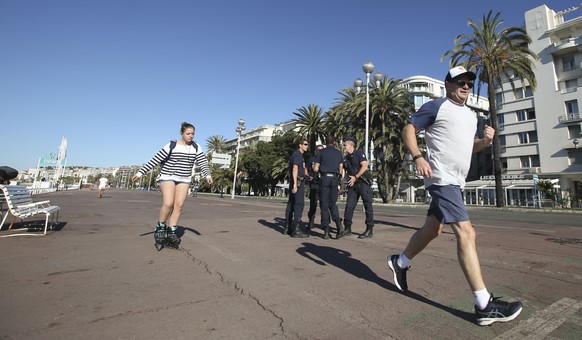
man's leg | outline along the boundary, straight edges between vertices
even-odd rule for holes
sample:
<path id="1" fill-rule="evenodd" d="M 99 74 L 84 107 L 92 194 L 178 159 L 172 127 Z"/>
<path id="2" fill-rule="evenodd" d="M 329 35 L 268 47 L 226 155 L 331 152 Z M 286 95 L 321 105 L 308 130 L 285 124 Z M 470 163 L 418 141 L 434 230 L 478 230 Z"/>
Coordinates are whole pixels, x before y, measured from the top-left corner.
<path id="1" fill-rule="evenodd" d="M 438 219 L 433 215 L 431 215 L 426 218 L 424 226 L 413 234 L 404 252 L 399 255 L 395 254 L 388 257 L 388 264 L 393 273 L 394 283 L 400 290 L 405 292 L 408 290 L 407 283 L 407 278 L 406 274 L 410 264 L 410 260 L 419 253 L 435 238 L 442 232 L 442 225 Z"/>
<path id="2" fill-rule="evenodd" d="M 287 203 L 285 215 L 285 224 L 283 234 L 288 234 L 290 235 L 292 231 L 293 215 L 293 209 L 295 202 L 295 194 L 292 193 L 290 188 L 289 193 L 288 201 Z"/>
<path id="3" fill-rule="evenodd" d="M 304 208 L 304 192 L 305 186 L 302 184 L 298 186 L 297 191 L 295 195 L 295 203 L 293 209 L 294 218 L 293 227 L 293 232 L 291 236 L 295 238 L 300 238 L 309 237 L 309 234 L 305 233 L 301 228 L 301 219 Z"/>
<path id="4" fill-rule="evenodd" d="M 348 223 L 350 227 L 352 223 L 353 214 L 359 198 L 359 194 L 358 193 L 354 188 L 355 187 L 350 187 L 347 192 L 347 196 L 345 208 L 344 213 L 344 222 L 347 227 Z"/>
<path id="5" fill-rule="evenodd" d="M 321 188 L 320 192 L 321 224 L 322 228 L 326 228 L 329 227 L 330 221 L 330 208 L 329 204 L 330 200 L 331 181 L 329 177 L 322 176 L 321 181 L 322 184 L 320 188 Z"/>
<path id="6" fill-rule="evenodd" d="M 409 242 L 403 253 L 407 259 L 411 260 L 425 248 L 430 242 L 441 234 L 443 225 L 440 222 L 434 215 L 429 215 L 426 219 L 423 227 L 415 232 L 409 241 Z"/>
<path id="7" fill-rule="evenodd" d="M 479 259 L 476 248 L 476 233 L 470 221 L 464 221 L 450 224 L 457 239 L 457 254 L 458 260 L 472 291 L 478 291 L 485 288 L 485 285 L 482 276 Z"/>
<path id="8" fill-rule="evenodd" d="M 312 228 L 314 223 L 314 220 L 317 208 L 318 198 L 318 189 L 315 185 L 311 185 L 310 188 L 309 198 L 310 204 L 308 215 L 310 226 L 310 228 Z"/>

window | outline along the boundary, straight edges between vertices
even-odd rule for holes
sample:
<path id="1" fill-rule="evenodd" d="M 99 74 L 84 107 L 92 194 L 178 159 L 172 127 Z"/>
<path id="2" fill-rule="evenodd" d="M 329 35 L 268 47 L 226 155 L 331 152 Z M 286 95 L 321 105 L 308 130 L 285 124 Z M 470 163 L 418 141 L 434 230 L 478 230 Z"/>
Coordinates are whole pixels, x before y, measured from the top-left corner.
<path id="1" fill-rule="evenodd" d="M 566 71 L 574 69 L 574 61 L 575 63 L 574 55 L 568 55 L 570 56 L 565 56 L 562 58 L 562 62 L 563 70 Z"/>
<path id="2" fill-rule="evenodd" d="M 540 165 L 539 156 L 537 155 L 533 155 L 531 156 L 521 156 L 520 159 L 520 163 L 522 168 L 539 167 Z"/>
<path id="3" fill-rule="evenodd" d="M 499 138 L 499 142 L 501 146 L 506 146 L 506 136 L 504 135 L 500 135 L 498 136 Z"/>
<path id="4" fill-rule="evenodd" d="M 571 165 L 576 165 L 578 163 L 577 161 L 575 152 L 569 152 L 567 153 L 568 157 L 568 164 Z"/>
<path id="5" fill-rule="evenodd" d="M 578 85 L 578 81 L 576 77 L 576 79 L 572 79 L 568 80 L 565 81 L 565 90 L 568 92 L 574 92 Z"/>
<path id="6" fill-rule="evenodd" d="M 531 86 L 526 86 L 524 90 L 524 88 L 516 88 L 516 92 L 515 94 L 516 100 L 519 99 L 521 99 L 534 96 L 533 95 L 533 92 Z"/>
<path id="7" fill-rule="evenodd" d="M 504 115 L 502 114 L 498 114 L 500 115 L 497 115 L 498 124 L 501 125 L 505 124 L 504 123 Z"/>
<path id="8" fill-rule="evenodd" d="M 503 95 L 500 91 L 500 93 L 496 93 L 495 96 L 496 106 L 497 108 L 501 108 L 503 103 Z"/>
<path id="9" fill-rule="evenodd" d="M 518 110 L 520 111 L 516 111 L 516 115 L 517 121 L 525 121 L 527 118 L 526 111 L 524 110 Z"/>
<path id="10" fill-rule="evenodd" d="M 518 133 L 519 144 L 526 144 L 538 142 L 537 132 L 535 131 L 528 131 L 530 132 L 526 132 Z"/>
<path id="11" fill-rule="evenodd" d="M 581 130 L 581 126 L 579 125 L 571 125 L 573 126 L 568 126 L 568 137 L 569 139 L 573 139 L 582 137 Z"/>
<path id="12" fill-rule="evenodd" d="M 516 99 L 523 99 L 524 97 L 524 95 L 523 88 L 517 88 L 516 91 L 515 95 Z"/>
<path id="13" fill-rule="evenodd" d="M 517 121 L 522 121 L 531 120 L 536 118 L 535 114 L 535 110 L 530 110 L 532 109 L 528 110 L 522 110 L 516 111 L 516 115 Z"/>
<path id="14" fill-rule="evenodd" d="M 568 114 L 573 113 L 579 113 L 578 105 L 577 100 L 574 100 L 570 101 L 566 101 L 565 103 L 566 109 L 566 111 Z"/>
<path id="15" fill-rule="evenodd" d="M 529 110 L 527 110 L 527 119 L 530 120 L 536 119 L 536 117 L 535 110 L 531 109 Z"/>

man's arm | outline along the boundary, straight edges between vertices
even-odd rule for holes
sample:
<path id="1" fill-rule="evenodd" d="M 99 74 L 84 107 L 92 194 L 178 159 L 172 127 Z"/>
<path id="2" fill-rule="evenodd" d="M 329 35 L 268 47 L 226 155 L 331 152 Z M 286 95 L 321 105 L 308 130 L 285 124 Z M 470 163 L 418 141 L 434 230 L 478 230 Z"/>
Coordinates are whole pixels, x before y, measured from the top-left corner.
<path id="1" fill-rule="evenodd" d="M 403 129 L 402 133 L 402 137 L 405 144 L 408 150 L 413 157 L 413 161 L 416 166 L 418 175 L 430 178 L 432 177 L 432 170 L 429 164 L 425 159 L 423 155 L 418 146 L 416 135 L 419 130 L 415 126 L 408 122 Z"/>
<path id="2" fill-rule="evenodd" d="M 297 191 L 297 187 L 298 187 L 297 183 L 298 175 L 298 167 L 297 165 L 293 165 L 292 171 L 292 175 L 293 183 L 292 193 L 296 193 Z"/>
<path id="3" fill-rule="evenodd" d="M 491 127 L 489 125 L 485 125 L 484 132 L 484 138 L 480 139 L 475 139 L 474 142 L 473 149 L 473 153 L 479 152 L 480 151 L 487 147 L 491 146 L 492 145 L 495 132 L 495 130 Z"/>

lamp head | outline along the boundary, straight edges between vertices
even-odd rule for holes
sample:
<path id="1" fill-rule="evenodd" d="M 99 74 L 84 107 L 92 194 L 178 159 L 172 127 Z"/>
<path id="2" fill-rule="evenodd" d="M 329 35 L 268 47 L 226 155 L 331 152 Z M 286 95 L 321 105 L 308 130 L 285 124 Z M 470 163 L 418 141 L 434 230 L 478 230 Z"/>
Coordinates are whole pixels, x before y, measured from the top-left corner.
<path id="1" fill-rule="evenodd" d="M 372 62 L 368 61 L 369 62 L 364 63 L 362 67 L 363 71 L 367 74 L 371 74 L 373 72 L 374 68 L 374 64 Z"/>

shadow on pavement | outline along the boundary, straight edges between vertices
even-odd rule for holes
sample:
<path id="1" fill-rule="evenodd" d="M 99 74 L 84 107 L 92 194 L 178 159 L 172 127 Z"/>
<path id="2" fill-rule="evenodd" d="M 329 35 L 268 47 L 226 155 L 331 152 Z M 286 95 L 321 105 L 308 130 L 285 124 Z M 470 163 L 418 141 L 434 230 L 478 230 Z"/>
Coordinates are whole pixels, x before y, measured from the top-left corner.
<path id="1" fill-rule="evenodd" d="M 176 235 L 180 238 L 182 238 L 184 235 L 186 231 L 190 232 L 199 236 L 202 234 L 198 231 L 192 228 L 187 227 L 177 226 Z M 153 235 L 154 231 L 155 230 L 151 230 L 151 231 L 138 235 L 141 236 Z"/>
<path id="2" fill-rule="evenodd" d="M 259 223 L 267 227 L 280 233 L 283 233 L 284 227 L 286 220 L 283 218 L 276 217 L 275 219 L 274 217 L 274 222 L 267 222 L 269 221 L 263 219 L 259 219 L 258 222 Z"/>
<path id="3" fill-rule="evenodd" d="M 469 322 L 474 323 L 475 315 L 464 311 L 440 304 L 414 292 L 409 291 L 405 293 L 401 292 L 396 286 L 380 277 L 367 266 L 359 260 L 351 257 L 351 253 L 337 248 L 322 246 L 304 242 L 302 247 L 298 248 L 297 252 L 301 255 L 320 265 L 324 265 L 329 264 L 337 267 L 354 276 L 368 281 L 374 283 L 387 290 L 404 295 L 411 298 L 447 312 L 453 315 Z M 388 272 L 390 271 L 386 264 Z"/>

